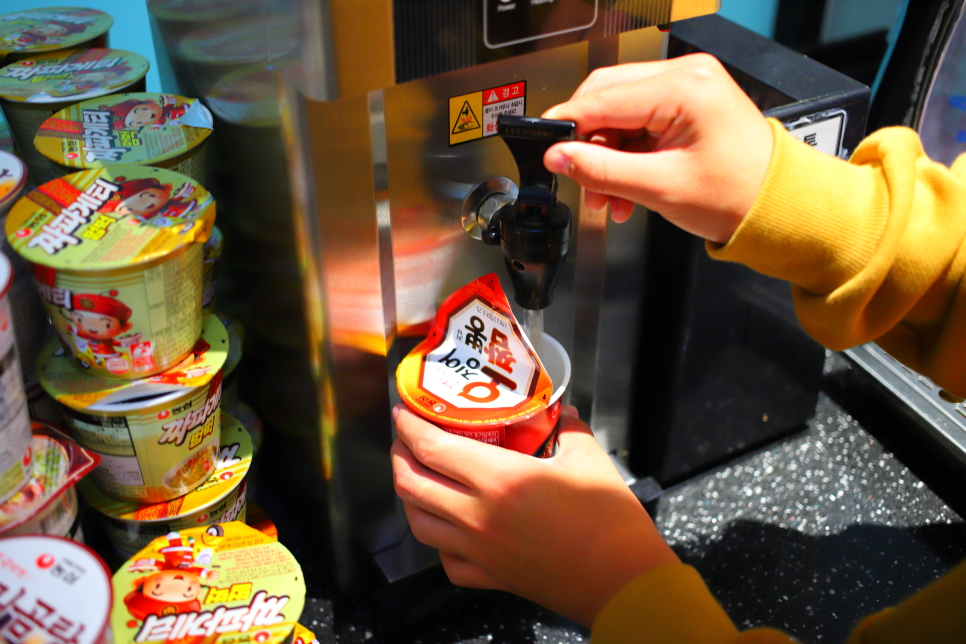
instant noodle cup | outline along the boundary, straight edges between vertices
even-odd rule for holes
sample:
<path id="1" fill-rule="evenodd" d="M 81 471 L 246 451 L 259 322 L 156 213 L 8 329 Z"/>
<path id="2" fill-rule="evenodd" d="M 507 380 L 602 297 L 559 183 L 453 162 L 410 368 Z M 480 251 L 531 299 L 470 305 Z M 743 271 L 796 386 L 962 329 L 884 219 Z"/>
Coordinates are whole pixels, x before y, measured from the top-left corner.
<path id="1" fill-rule="evenodd" d="M 223 370 L 224 392 L 222 405 L 223 409 L 234 415 L 237 415 L 239 404 L 240 375 L 238 367 L 242 357 L 242 350 L 244 335 L 244 329 L 241 323 L 228 315 L 218 314 L 219 318 L 226 327 L 229 338 L 229 347 L 227 359 Z"/>
<path id="2" fill-rule="evenodd" d="M 206 184 L 206 144 L 213 127 L 212 115 L 199 100 L 169 94 L 149 93 L 122 93 L 84 101 L 58 111 L 41 124 L 34 139 L 35 148 L 50 160 L 61 175 L 81 170 L 127 164 L 144 165 L 165 168 L 188 176 L 202 184 Z"/>
<path id="3" fill-rule="evenodd" d="M 402 360 L 397 371 L 397 387 L 403 401 L 410 409 L 449 432 L 539 457 L 549 457 L 554 449 L 562 396 L 570 379 L 570 364 L 566 353 L 558 342 L 549 336 L 543 335 L 544 364 L 517 323 L 496 274 L 489 274 L 456 291 L 441 306 L 428 336 Z"/>
<path id="4" fill-rule="evenodd" d="M 155 504 L 140 504 L 113 500 L 88 481 L 82 482 L 80 488 L 86 503 L 99 512 L 108 537 L 115 547 L 127 558 L 144 548 L 153 540 L 174 531 L 237 520 L 246 521 L 246 476 L 252 460 L 252 443 L 247 431 L 235 418 L 223 413 L 222 418 L 220 448 L 212 474 L 202 485 L 182 497 Z"/>
<path id="5" fill-rule="evenodd" d="M 318 644 L 318 641 L 314 633 L 304 626 L 300 624 L 296 624 L 295 628 L 292 634 L 291 641 L 292 644 Z"/>
<path id="6" fill-rule="evenodd" d="M 51 7 L 26 10 L 0 15 L 0 64 L 7 64 L 21 59 L 64 50 L 102 48 L 108 46 L 108 33 L 114 21 L 109 14 L 92 9 L 72 7 Z"/>
<path id="7" fill-rule="evenodd" d="M 0 111 L 0 151 L 7 152 L 13 154 L 17 154 L 15 144 L 8 124 L 1 110 Z"/>
<path id="8" fill-rule="evenodd" d="M 32 183 L 39 185 L 58 176 L 48 159 L 34 148 L 33 142 L 38 129 L 46 119 L 67 106 L 88 99 L 101 97 L 120 92 L 143 92 L 145 88 L 145 76 L 149 67 L 148 61 L 140 55 L 122 50 L 96 48 L 51 53 L 33 57 L 10 64 L 0 69 L 0 103 L 9 123 L 14 140 L 29 169 Z"/>
<path id="9" fill-rule="evenodd" d="M 203 254 L 203 288 L 202 305 L 204 313 L 214 313 L 217 292 L 218 270 L 218 263 L 224 247 L 224 238 L 219 228 L 215 225 L 208 240 L 204 245 Z"/>
<path id="10" fill-rule="evenodd" d="M 257 454 L 263 444 L 264 438 L 264 428 L 262 422 L 252 408 L 246 402 L 239 402 L 237 417 L 250 434 L 253 445 L 253 454 Z"/>
<path id="11" fill-rule="evenodd" d="M 3 591 L 0 595 L 6 618 L 0 626 L 0 640 L 12 644 L 32 644 L 54 642 L 77 644 L 108 644 L 112 641 L 109 628 L 113 596 L 110 572 L 104 562 L 95 552 L 76 542 L 50 535 L 18 535 L 0 540 L 0 587 Z"/>
<path id="12" fill-rule="evenodd" d="M 171 370 L 137 381 L 113 379 L 75 369 L 58 343 L 52 339 L 42 352 L 38 365 L 41 385 L 58 402 L 65 422 L 74 437 L 82 446 L 98 455 L 102 461 L 89 478 L 111 498 L 139 503 L 157 503 L 183 496 L 203 484 L 214 470 L 220 439 L 220 406 L 222 391 L 221 371 L 227 354 L 228 337 L 223 325 L 215 316 L 205 316 L 202 336 L 190 354 Z"/>
<path id="13" fill-rule="evenodd" d="M 119 166 L 75 173 L 44 184 L 21 198 L 8 215 L 6 226 L 7 239 L 15 251 L 32 264 L 35 281 L 56 332 L 78 367 L 95 375 L 113 378 L 138 379 L 165 371 L 188 355 L 201 333 L 202 266 L 203 243 L 208 239 L 215 216 L 215 204 L 208 191 L 187 177 L 164 169 L 136 166 Z"/>
<path id="14" fill-rule="evenodd" d="M 31 436 L 26 395 L 24 389 L 9 298 L 9 292 L 13 279 L 11 264 L 4 255 L 0 255 L 0 503 L 4 502 L 26 483 L 31 471 L 33 453 L 30 447 Z"/>
<path id="15" fill-rule="evenodd" d="M 60 431 L 48 424 L 33 422 L 31 446 L 34 454 L 34 466 L 28 482 L 0 507 L 0 539 L 17 534 L 45 534 L 73 538 L 79 528 L 76 483 L 97 465 L 98 458 L 80 446 Z"/>
<path id="16" fill-rule="evenodd" d="M 8 293 L 14 318 L 14 330 L 28 397 L 32 394 L 31 389 L 37 386 L 35 371 L 36 360 L 49 335 L 49 326 L 46 312 L 31 279 L 31 272 L 26 262 L 14 251 L 4 236 L 0 244 L 13 269 L 13 280 Z M 20 197 L 25 189 L 27 177 L 26 168 L 20 159 L 12 154 L 0 151 L 0 224 L 5 224 L 7 212 Z"/>
<path id="17" fill-rule="evenodd" d="M 279 644 L 291 636 L 305 603 L 305 582 L 299 564 L 288 550 L 274 539 L 238 521 L 173 532 L 153 541 L 119 568 L 113 579 L 114 601 L 111 622 L 115 642 L 202 642 L 209 644 L 244 642 Z"/>

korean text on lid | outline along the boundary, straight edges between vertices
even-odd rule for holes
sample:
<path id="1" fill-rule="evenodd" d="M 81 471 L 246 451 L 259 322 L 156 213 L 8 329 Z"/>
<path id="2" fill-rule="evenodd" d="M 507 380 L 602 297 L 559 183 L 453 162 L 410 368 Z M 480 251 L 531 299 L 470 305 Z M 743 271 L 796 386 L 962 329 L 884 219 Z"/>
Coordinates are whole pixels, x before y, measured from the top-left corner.
<path id="1" fill-rule="evenodd" d="M 185 174 L 202 183 L 205 179 L 205 143 L 212 130 L 212 116 L 199 100 L 169 94 L 149 93 L 123 93 L 84 101 L 65 108 L 46 119 L 40 127 L 34 140 L 35 148 L 49 159 L 65 174 L 77 169 L 94 168 L 123 164 L 149 165 L 166 168 Z"/>
<path id="2" fill-rule="evenodd" d="M 111 641 L 108 629 L 113 599 L 110 572 L 97 554 L 84 546 L 60 537 L 33 535 L 19 535 L 0 540 L 0 558 L 5 563 L 0 569 L 0 584 L 3 588 L 4 603 L 10 617 L 0 627 L 0 640 L 14 644 L 33 642 L 71 642 L 77 644 L 106 644 Z M 43 615 L 41 620 L 29 619 L 33 615 Z"/>
<path id="3" fill-rule="evenodd" d="M 156 643 L 178 641 L 203 641 L 207 644 L 248 641 L 270 644 L 287 642 L 303 610 L 305 599 L 305 584 L 299 564 L 285 547 L 272 538 L 240 522 L 230 522 L 171 533 L 155 540 L 120 567 L 113 580 L 115 595 L 111 621 L 115 641 Z"/>
<path id="4" fill-rule="evenodd" d="M 10 211 L 6 223 L 7 240 L 16 252 L 33 265 L 34 278 L 57 333 L 79 366 L 109 377 L 140 378 L 164 371 L 182 359 L 191 349 L 201 332 L 202 246 L 209 237 L 215 217 L 215 202 L 205 189 L 186 176 L 158 168 L 135 166 L 119 166 L 75 173 L 47 183 L 25 195 Z"/>
<path id="5" fill-rule="evenodd" d="M 0 63 L 7 63 L 38 54 L 66 49 L 85 49 L 107 46 L 108 32 L 114 22 L 109 14 L 92 9 L 73 7 L 49 7 L 24 10 L 0 15 Z"/>

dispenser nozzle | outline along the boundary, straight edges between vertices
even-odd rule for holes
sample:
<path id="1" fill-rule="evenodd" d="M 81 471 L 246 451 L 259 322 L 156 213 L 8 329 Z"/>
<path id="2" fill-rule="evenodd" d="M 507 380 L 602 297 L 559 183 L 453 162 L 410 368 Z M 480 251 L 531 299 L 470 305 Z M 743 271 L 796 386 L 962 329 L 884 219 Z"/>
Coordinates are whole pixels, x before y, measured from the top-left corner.
<path id="1" fill-rule="evenodd" d="M 502 207 L 492 219 L 483 237 L 485 243 L 501 245 L 514 289 L 516 302 L 526 309 L 539 310 L 551 305 L 555 285 L 569 249 L 572 214 L 568 206 L 557 200 L 557 177 L 545 168 L 543 158 L 548 148 L 559 142 L 574 140 L 576 123 L 568 121 L 501 115 L 497 120 L 498 133 L 510 149 L 519 168 L 519 194 L 517 200 Z"/>

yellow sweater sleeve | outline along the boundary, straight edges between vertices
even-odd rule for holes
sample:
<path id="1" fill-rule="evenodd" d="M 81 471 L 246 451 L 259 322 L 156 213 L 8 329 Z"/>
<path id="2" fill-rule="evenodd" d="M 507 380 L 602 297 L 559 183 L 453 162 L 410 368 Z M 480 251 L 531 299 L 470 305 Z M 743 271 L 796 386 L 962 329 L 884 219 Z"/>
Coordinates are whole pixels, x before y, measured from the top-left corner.
<path id="1" fill-rule="evenodd" d="M 726 246 L 708 245 L 712 257 L 743 263 L 760 272 L 792 282 L 796 310 L 803 327 L 820 342 L 837 350 L 874 340 L 901 361 L 959 395 L 966 397 L 966 290 L 960 288 L 966 268 L 966 158 L 960 158 L 951 170 L 928 159 L 914 130 L 888 127 L 866 138 L 848 163 L 825 155 L 791 137 L 777 121 L 770 121 L 775 139 L 772 160 L 758 199 Z"/>

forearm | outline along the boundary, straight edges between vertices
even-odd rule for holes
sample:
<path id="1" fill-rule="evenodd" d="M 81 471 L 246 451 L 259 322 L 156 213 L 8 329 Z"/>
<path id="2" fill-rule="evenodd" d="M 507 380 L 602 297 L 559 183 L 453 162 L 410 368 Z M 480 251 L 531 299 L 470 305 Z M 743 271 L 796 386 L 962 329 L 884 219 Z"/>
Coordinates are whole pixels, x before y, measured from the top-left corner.
<path id="1" fill-rule="evenodd" d="M 709 252 L 716 258 L 744 263 L 757 271 L 791 281 L 797 312 L 804 327 L 819 341 L 835 350 L 875 340 L 899 359 L 953 391 L 966 395 L 966 373 L 959 367 L 966 358 L 966 337 L 951 330 L 966 328 L 966 295 L 958 288 L 966 271 L 966 189 L 956 174 L 966 165 L 949 170 L 925 157 L 916 134 L 908 129 L 883 130 L 865 140 L 849 163 L 830 158 L 789 137 L 775 120 L 771 122 L 776 139 L 772 161 L 757 201 L 729 242 L 723 246 L 709 244 Z"/>

